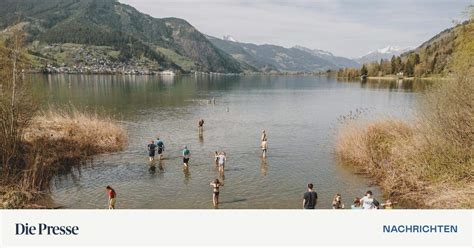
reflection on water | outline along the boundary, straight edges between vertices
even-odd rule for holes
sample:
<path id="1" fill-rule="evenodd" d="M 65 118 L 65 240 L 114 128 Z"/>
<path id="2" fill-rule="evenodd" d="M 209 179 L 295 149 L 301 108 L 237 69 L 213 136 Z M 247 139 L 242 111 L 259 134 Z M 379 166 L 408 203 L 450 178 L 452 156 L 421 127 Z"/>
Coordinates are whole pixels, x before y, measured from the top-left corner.
<path id="1" fill-rule="evenodd" d="M 410 119 L 412 104 L 417 94 L 412 93 L 416 84 L 376 82 L 359 83 L 341 82 L 325 77 L 293 76 L 182 76 L 169 79 L 153 76 L 37 75 L 31 75 L 32 86 L 37 94 L 44 96 L 44 106 L 72 104 L 78 108 L 107 114 L 119 120 L 129 133 L 129 144 L 124 151 L 95 157 L 80 168 L 72 168 L 72 173 L 64 173 L 53 180 L 51 201 L 67 208 L 107 208 L 107 198 L 103 188 L 110 184 L 117 192 L 117 208 L 212 208 L 212 191 L 208 183 L 217 178 L 226 182 L 220 193 L 221 208 L 300 208 L 302 195 L 308 182 L 313 182 L 320 198 L 318 208 L 331 208 L 331 197 L 338 191 L 346 201 L 361 195 L 370 188 L 381 199 L 379 188 L 370 185 L 369 180 L 338 164 L 333 156 L 334 141 L 339 117 L 363 108 L 372 118 L 389 115 Z M 146 146 L 149 140 L 156 138 L 157 133 L 166 145 L 163 161 L 148 162 Z M 226 151 L 228 157 L 224 174 L 220 175 L 214 163 L 214 151 Z M 260 136 L 263 129 L 267 130 L 269 151 L 267 160 L 261 159 Z M 186 144 L 193 154 L 188 169 L 184 168 L 180 154 Z M 201 118 L 205 120 L 205 129 L 202 135 L 198 134 L 197 121 Z"/>
<path id="2" fill-rule="evenodd" d="M 262 160 L 260 168 L 262 177 L 265 177 L 267 175 L 268 169 L 269 168 L 268 163 L 266 158 L 262 158 Z"/>
<path id="3" fill-rule="evenodd" d="M 419 92 L 425 91 L 428 87 L 432 85 L 433 80 L 420 79 L 365 79 L 367 80 L 353 79 L 349 80 L 345 79 L 338 79 L 339 82 L 349 82 L 359 84 L 361 88 L 374 89 L 381 89 L 393 91 Z"/>

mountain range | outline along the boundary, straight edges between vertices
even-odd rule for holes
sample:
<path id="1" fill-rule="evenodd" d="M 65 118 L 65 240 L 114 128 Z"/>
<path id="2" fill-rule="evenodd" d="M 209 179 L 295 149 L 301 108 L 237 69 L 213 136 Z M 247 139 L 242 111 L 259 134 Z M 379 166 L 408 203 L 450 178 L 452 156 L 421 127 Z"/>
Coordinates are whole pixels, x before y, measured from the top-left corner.
<path id="1" fill-rule="evenodd" d="M 357 62 L 346 58 L 334 56 L 332 53 L 320 50 L 313 50 L 305 47 L 297 46 L 290 48 L 286 48 L 281 46 L 266 44 L 260 45 L 238 42 L 230 36 L 226 36 L 222 39 L 208 36 L 208 39 L 217 47 L 227 53 L 237 60 L 247 68 L 253 68 L 259 71 L 271 71 L 292 72 L 296 71 L 303 72 L 323 71 L 333 69 L 358 66 Z"/>
<path id="2" fill-rule="evenodd" d="M 238 42 L 230 36 L 219 39 L 202 34 L 185 20 L 176 18 L 157 18 L 141 13 L 132 7 L 114 0 L 0 0 L 0 29 L 5 30 L 0 34 L 5 38 L 14 28 L 26 31 L 29 51 L 38 65 L 51 64 L 57 67 L 90 67 L 100 65 L 98 69 L 105 67 L 141 67 L 156 70 L 173 69 L 171 70 L 234 73 L 246 71 L 271 71 L 292 72 L 299 71 L 312 72 L 351 66 L 357 66 L 357 61 L 335 56 L 328 52 L 300 47 L 286 48 L 274 45 L 259 45 Z"/>
<path id="3" fill-rule="evenodd" d="M 385 60 L 389 60 L 394 56 L 398 56 L 413 49 L 412 47 L 406 47 L 392 46 L 388 46 L 383 48 L 375 50 L 370 52 L 365 55 L 355 59 L 357 62 L 361 64 L 368 63 L 376 61 L 380 61 L 381 59 Z"/>
<path id="4" fill-rule="evenodd" d="M 203 34 L 185 20 L 177 18 L 155 18 L 140 12 L 130 6 L 114 0 L 0 0 L 0 43 L 11 35 L 12 31 L 19 29 L 26 33 L 27 49 L 37 67 L 54 67 L 73 68 L 77 72 L 107 72 L 147 70 L 154 71 L 169 70 L 187 72 L 193 71 L 231 73 L 252 72 L 311 72 L 331 70 L 349 67 L 358 67 L 363 63 L 388 59 L 395 55 L 408 54 L 410 49 L 391 46 L 375 51 L 356 59 L 350 59 L 334 55 L 330 52 L 298 46 L 289 48 L 268 44 L 259 45 L 241 42 L 228 35 L 221 39 Z M 447 53 L 437 53 L 438 46 L 430 46 L 432 42 L 424 44 L 415 50 L 420 51 L 438 60 Z M 444 44 L 450 32 L 447 30 L 431 40 Z"/>

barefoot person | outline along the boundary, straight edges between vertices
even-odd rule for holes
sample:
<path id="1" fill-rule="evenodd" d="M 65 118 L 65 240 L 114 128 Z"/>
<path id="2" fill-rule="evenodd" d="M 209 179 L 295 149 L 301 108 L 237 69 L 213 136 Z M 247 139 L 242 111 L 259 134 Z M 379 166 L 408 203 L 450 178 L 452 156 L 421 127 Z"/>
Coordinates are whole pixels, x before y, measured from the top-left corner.
<path id="1" fill-rule="evenodd" d="M 217 179 L 214 180 L 214 181 L 209 184 L 212 186 L 213 186 L 213 203 L 214 207 L 217 207 L 219 203 L 219 187 L 221 186 L 225 186 Z"/>
<path id="2" fill-rule="evenodd" d="M 344 209 L 344 204 L 342 203 L 341 196 L 338 192 L 334 197 L 332 203 L 332 208 L 335 209 Z"/>
<path id="3" fill-rule="evenodd" d="M 264 158 L 266 158 L 267 154 L 268 144 L 266 139 L 265 139 L 261 142 L 262 156 Z"/>
<path id="4" fill-rule="evenodd" d="M 304 193 L 303 200 L 303 208 L 306 209 L 315 209 L 317 202 L 317 198 L 318 198 L 317 194 L 313 189 L 313 185 L 314 184 L 310 183 L 307 186 L 307 192 Z"/>
<path id="5" fill-rule="evenodd" d="M 189 160 L 191 156 L 190 150 L 186 147 L 188 146 L 184 146 L 184 149 L 182 150 L 183 162 L 184 165 L 187 169 L 188 167 Z"/>
<path id="6" fill-rule="evenodd" d="M 148 145 L 149 159 L 150 162 L 154 161 L 154 160 L 156 149 L 157 146 L 155 145 L 153 140 L 152 139 Z"/>
<path id="7" fill-rule="evenodd" d="M 224 172 L 225 163 L 227 158 L 226 157 L 226 153 L 224 152 L 220 152 L 220 154 L 218 156 L 218 168 L 220 173 L 223 174 Z"/>
<path id="8" fill-rule="evenodd" d="M 157 139 L 156 145 L 158 149 L 158 152 L 159 160 L 163 159 L 162 158 L 162 153 L 163 153 L 165 149 L 164 142 L 161 140 L 160 139 L 158 136 Z"/>
<path id="9" fill-rule="evenodd" d="M 106 189 L 108 196 L 108 209 L 115 209 L 116 199 L 116 193 L 114 189 L 110 186 L 107 186 Z"/>

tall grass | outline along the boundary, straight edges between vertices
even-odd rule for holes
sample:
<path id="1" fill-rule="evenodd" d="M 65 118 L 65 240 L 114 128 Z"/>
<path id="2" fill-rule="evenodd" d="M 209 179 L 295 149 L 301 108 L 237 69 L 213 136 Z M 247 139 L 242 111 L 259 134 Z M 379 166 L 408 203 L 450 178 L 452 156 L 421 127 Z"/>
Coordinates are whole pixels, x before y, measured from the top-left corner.
<path id="1" fill-rule="evenodd" d="M 474 50 L 474 23 L 470 23 L 458 36 L 458 45 L 452 61 L 453 71 L 452 80 L 436 84 L 421 97 L 418 106 L 416 119 L 410 123 L 406 123 L 393 119 L 378 121 L 364 125 L 360 123 L 354 123 L 346 124 L 339 132 L 336 149 L 336 153 L 342 161 L 361 167 L 374 177 L 376 181 L 390 197 L 394 197 L 404 202 L 406 207 L 453 208 L 474 208 L 474 64 L 473 60 Z"/>
<path id="2" fill-rule="evenodd" d="M 394 119 L 381 120 L 366 124 L 355 122 L 347 124 L 339 131 L 336 148 L 336 153 L 343 162 L 357 166 L 368 172 L 390 197 L 398 198 L 408 207 L 457 208 L 474 208 L 474 188 L 474 81 L 472 77 L 459 77 L 447 83 L 437 85 L 423 97 L 419 106 L 417 119 L 411 123 L 407 123 Z"/>
<path id="3" fill-rule="evenodd" d="M 127 139 L 127 135 L 124 129 L 108 118 L 99 117 L 97 114 L 87 114 L 73 109 L 69 111 L 61 110 L 51 110 L 41 113 L 33 118 L 32 122 L 25 132 L 25 140 L 29 147 L 27 168 L 23 172 L 20 183 L 22 189 L 37 191 L 48 189 L 50 180 L 58 171 L 63 170 L 69 166 L 77 164 L 85 158 L 97 154 L 122 150 L 126 143 Z"/>
<path id="4" fill-rule="evenodd" d="M 37 143 L 38 140 L 49 140 L 49 142 L 55 143 L 55 146 L 60 146 L 62 142 L 69 142 L 74 143 L 74 147 L 67 147 L 72 151 L 87 156 L 105 152 L 111 152 L 119 150 L 126 144 L 127 138 L 125 130 L 108 117 L 101 117 L 97 114 L 90 114 L 73 109 L 71 110 L 50 110 L 42 112 L 33 119 L 32 123 L 25 133 L 26 140 L 32 143 Z"/>
<path id="5" fill-rule="evenodd" d="M 3 205 L 7 208 L 35 207 L 31 203 L 39 193 L 49 190 L 51 179 L 60 172 L 66 172 L 71 168 L 93 155 L 97 154 L 122 150 L 127 142 L 127 134 L 123 128 L 107 117 L 101 117 L 96 114 L 87 114 L 74 109 L 68 111 L 64 110 L 51 110 L 38 113 L 24 132 L 22 143 L 19 147 L 25 148 L 20 153 L 22 158 L 17 161 L 16 174 L 3 183 Z"/>

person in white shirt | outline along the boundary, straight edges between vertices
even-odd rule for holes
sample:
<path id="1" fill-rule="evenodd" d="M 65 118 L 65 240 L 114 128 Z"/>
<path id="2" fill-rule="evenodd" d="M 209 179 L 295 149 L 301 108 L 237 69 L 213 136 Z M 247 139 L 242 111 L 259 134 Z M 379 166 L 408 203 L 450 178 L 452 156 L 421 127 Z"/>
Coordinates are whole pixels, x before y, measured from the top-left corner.
<path id="1" fill-rule="evenodd" d="M 226 154 L 225 152 L 220 152 L 218 156 L 217 155 L 218 167 L 219 171 L 222 175 L 224 173 L 224 169 L 226 160 L 227 159 Z"/>
<path id="2" fill-rule="evenodd" d="M 373 198 L 373 194 L 370 190 L 366 192 L 365 196 L 360 199 L 360 204 L 361 202 L 362 209 L 378 209 L 378 201 L 377 201 Z"/>

